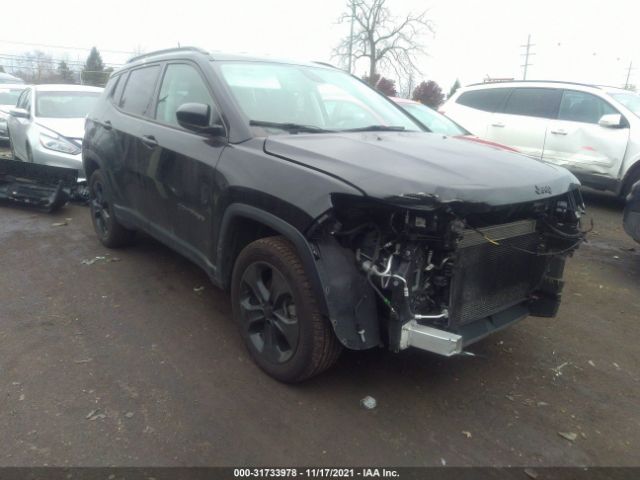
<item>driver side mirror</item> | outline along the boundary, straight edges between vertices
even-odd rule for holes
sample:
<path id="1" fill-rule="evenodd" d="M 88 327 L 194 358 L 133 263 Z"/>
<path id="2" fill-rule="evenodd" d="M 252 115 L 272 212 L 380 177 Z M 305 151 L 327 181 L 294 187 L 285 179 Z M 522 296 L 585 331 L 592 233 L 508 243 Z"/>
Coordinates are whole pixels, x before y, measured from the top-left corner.
<path id="1" fill-rule="evenodd" d="M 19 118 L 29 119 L 30 117 L 30 113 L 28 110 L 21 108 L 14 108 L 9 111 L 10 115 L 14 117 Z"/>
<path id="2" fill-rule="evenodd" d="M 199 133 L 205 133 L 217 136 L 225 135 L 225 128 L 221 125 L 211 125 L 211 106 L 199 103 L 187 103 L 180 106 L 176 111 L 176 115 L 179 125 L 188 130 Z"/>
<path id="3" fill-rule="evenodd" d="M 619 114 L 606 114 L 599 119 L 598 124 L 603 127 L 610 128 L 618 128 L 622 126 L 622 116 Z"/>

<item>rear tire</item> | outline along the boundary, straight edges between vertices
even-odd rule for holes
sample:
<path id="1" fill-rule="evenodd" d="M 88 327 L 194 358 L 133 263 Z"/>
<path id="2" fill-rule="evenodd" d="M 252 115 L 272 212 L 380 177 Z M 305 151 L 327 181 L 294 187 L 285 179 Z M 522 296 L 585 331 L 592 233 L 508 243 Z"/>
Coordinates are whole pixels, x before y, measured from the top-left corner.
<path id="1" fill-rule="evenodd" d="M 131 243 L 135 235 L 135 232 L 126 228 L 119 224 L 113 213 L 113 209 L 110 195 L 103 177 L 100 170 L 96 170 L 91 176 L 89 183 L 89 195 L 90 199 L 89 203 L 92 221 L 95 231 L 100 241 L 105 247 L 112 248 L 117 248 L 125 246 Z"/>
<path id="2" fill-rule="evenodd" d="M 277 236 L 256 240 L 243 249 L 236 260 L 233 272 L 231 293 L 234 316 L 250 354 L 259 367 L 275 379 L 288 383 L 299 382 L 319 374 L 333 365 L 342 351 L 342 346 L 336 337 L 328 320 L 322 316 L 308 278 L 293 245 L 283 237 Z"/>

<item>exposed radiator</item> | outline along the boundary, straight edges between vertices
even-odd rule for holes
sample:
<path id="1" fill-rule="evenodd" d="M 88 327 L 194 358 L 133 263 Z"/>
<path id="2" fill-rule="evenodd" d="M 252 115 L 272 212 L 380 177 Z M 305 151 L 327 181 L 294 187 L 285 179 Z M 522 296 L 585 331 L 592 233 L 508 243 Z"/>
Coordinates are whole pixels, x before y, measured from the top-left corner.
<path id="1" fill-rule="evenodd" d="M 527 299 L 540 283 L 546 269 L 548 257 L 531 255 L 517 250 L 521 249 L 536 252 L 541 242 L 541 237 L 536 231 L 536 224 L 533 219 L 479 229 L 482 234 L 474 230 L 467 230 L 459 244 L 453 268 L 450 296 L 449 326 L 453 327 L 463 325 L 499 312 Z M 499 246 L 489 242 L 485 237 L 497 241 Z"/>

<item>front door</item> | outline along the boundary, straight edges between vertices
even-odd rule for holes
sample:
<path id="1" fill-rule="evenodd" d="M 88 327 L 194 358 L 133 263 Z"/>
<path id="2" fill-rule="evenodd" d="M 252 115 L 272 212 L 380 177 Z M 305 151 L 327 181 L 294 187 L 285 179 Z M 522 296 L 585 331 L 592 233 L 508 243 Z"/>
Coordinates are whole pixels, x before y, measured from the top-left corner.
<path id="1" fill-rule="evenodd" d="M 550 121 L 543 157 L 545 161 L 566 167 L 573 171 L 606 176 L 615 179 L 620 168 L 627 146 L 630 130 L 627 122 L 623 117 L 621 126 L 614 128 L 601 126 L 597 123 L 603 115 L 614 114 L 620 114 L 617 110 L 602 98 L 586 92 L 565 90 L 561 101 L 557 120 Z"/>
<path id="2" fill-rule="evenodd" d="M 149 201 L 164 212 L 160 222 L 156 226 L 161 234 L 182 251 L 202 261 L 210 258 L 214 229 L 213 214 L 217 197 L 215 176 L 216 166 L 226 142 L 208 135 L 188 131 L 178 124 L 176 112 L 179 107 L 187 103 L 209 104 L 212 114 L 212 123 L 220 123 L 220 117 L 211 92 L 198 67 L 190 63 L 171 63 L 166 66 L 157 97 L 153 124 L 147 124 L 143 133 L 157 142 L 157 147 L 152 151 L 147 170 L 149 184 L 145 192 Z"/>

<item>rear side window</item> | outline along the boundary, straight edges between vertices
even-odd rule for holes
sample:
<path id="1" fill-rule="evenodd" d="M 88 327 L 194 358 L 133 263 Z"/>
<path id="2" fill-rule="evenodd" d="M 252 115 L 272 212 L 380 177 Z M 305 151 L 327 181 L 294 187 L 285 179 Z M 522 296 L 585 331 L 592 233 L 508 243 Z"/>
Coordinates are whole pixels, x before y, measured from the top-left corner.
<path id="1" fill-rule="evenodd" d="M 500 111 L 505 100 L 512 89 L 508 88 L 491 88 L 489 89 L 485 89 L 465 92 L 457 99 L 456 103 L 480 110 L 491 112 Z"/>
<path id="2" fill-rule="evenodd" d="M 116 77 L 116 84 L 111 91 L 111 98 L 114 103 L 119 104 L 120 99 L 122 95 L 126 81 L 126 73 L 120 75 Z"/>
<path id="3" fill-rule="evenodd" d="M 125 85 L 123 93 L 119 103 L 120 108 L 127 112 L 135 115 L 144 116 L 150 114 L 150 108 L 152 101 L 156 80 L 158 76 L 160 67 L 157 65 L 137 69 L 130 72 L 128 80 Z"/>
<path id="4" fill-rule="evenodd" d="M 504 109 L 504 114 L 510 114 L 546 118 L 556 118 L 562 94 L 562 90 L 556 89 L 534 88 L 515 88 L 508 99 Z"/>
<path id="5" fill-rule="evenodd" d="M 594 95 L 584 92 L 564 90 L 557 119 L 562 120 L 597 124 L 601 117 L 608 114 L 619 114 L 616 110 L 604 100 Z"/>

